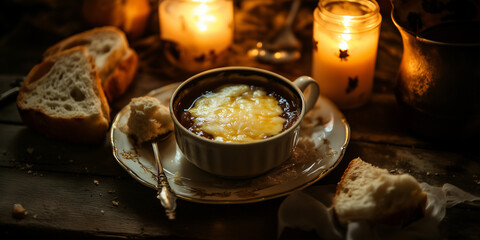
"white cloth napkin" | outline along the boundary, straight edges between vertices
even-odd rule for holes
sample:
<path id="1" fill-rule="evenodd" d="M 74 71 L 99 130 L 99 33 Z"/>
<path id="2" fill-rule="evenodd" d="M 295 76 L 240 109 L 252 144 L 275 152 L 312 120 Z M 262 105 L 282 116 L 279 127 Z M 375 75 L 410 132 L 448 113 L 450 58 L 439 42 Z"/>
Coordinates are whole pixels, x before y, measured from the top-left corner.
<path id="1" fill-rule="evenodd" d="M 322 239 L 342 240 L 379 239 L 440 239 L 438 225 L 445 216 L 446 208 L 455 206 L 460 203 L 467 203 L 480 206 L 480 197 L 475 196 L 468 193 L 451 184 L 445 184 L 441 187 L 435 187 L 422 182 L 421 186 L 427 194 L 427 199 L 426 213 L 424 217 L 404 227 L 396 227 L 380 224 L 375 224 L 368 221 L 358 221 L 348 223 L 346 227 L 339 226 L 334 219 L 332 204 L 333 197 L 335 193 L 335 185 L 314 186 L 291 194 L 281 203 L 278 213 L 278 236 L 280 237 L 282 232 L 285 227 L 296 228 L 306 231 L 315 230 L 318 236 Z"/>

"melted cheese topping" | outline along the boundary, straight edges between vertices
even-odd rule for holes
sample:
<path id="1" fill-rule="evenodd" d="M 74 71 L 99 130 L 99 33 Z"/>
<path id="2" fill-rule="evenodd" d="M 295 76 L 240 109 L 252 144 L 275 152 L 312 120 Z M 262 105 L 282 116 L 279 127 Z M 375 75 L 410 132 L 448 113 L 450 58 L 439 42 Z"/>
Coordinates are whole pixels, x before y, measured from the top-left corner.
<path id="1" fill-rule="evenodd" d="M 197 132 L 205 132 L 213 136 L 215 141 L 244 143 L 263 139 L 270 136 L 276 135 L 282 131 L 285 119 L 281 117 L 283 111 L 275 97 L 267 95 L 265 91 L 260 89 L 252 89 L 247 85 L 239 84 L 241 85 L 228 85 L 223 87 L 216 92 L 206 94 L 196 101 L 195 106 L 188 110 L 193 118 L 194 124 L 193 128 Z"/>

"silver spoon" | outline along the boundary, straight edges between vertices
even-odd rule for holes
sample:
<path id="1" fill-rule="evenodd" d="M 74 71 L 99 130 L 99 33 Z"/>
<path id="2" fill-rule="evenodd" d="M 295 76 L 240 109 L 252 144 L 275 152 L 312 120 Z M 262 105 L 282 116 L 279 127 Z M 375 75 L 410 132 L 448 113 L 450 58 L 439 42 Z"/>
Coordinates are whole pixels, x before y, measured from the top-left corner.
<path id="1" fill-rule="evenodd" d="M 176 199 L 177 198 L 174 192 L 171 188 L 169 184 L 161 163 L 160 156 L 158 148 L 158 143 L 166 139 L 171 135 L 172 131 L 168 131 L 167 133 L 159 135 L 157 138 L 151 141 L 157 168 L 157 197 L 160 201 L 165 210 L 167 217 L 171 220 L 175 219 Z"/>
<path id="2" fill-rule="evenodd" d="M 294 0 L 289 13 L 285 24 L 280 31 L 274 34 L 272 38 L 257 43 L 255 48 L 249 50 L 247 54 L 251 57 L 253 57 L 260 61 L 274 63 L 283 63 L 293 61 L 299 59 L 301 54 L 300 55 L 301 43 L 295 36 L 292 30 L 292 25 L 298 12 L 302 0 Z"/>

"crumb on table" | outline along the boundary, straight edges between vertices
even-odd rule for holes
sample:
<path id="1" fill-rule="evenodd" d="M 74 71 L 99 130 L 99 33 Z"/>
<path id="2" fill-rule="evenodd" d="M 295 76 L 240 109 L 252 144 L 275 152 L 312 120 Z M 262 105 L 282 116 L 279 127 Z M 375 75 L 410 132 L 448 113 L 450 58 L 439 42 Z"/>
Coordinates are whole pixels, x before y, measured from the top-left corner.
<path id="1" fill-rule="evenodd" d="M 17 219 L 21 219 L 25 218 L 28 213 L 26 209 L 20 204 L 19 203 L 15 203 L 13 206 L 12 216 Z"/>

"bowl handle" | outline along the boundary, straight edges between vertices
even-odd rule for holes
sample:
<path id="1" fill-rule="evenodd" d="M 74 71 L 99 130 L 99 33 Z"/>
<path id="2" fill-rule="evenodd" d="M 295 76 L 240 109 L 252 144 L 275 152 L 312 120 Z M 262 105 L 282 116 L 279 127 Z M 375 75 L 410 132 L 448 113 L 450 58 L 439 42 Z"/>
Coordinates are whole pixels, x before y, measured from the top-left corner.
<path id="1" fill-rule="evenodd" d="M 293 82 L 293 83 L 303 92 L 306 106 L 305 109 L 305 113 L 308 113 L 314 106 L 318 98 L 320 93 L 320 89 L 318 83 L 312 78 L 308 76 L 302 76 L 298 78 Z M 309 85 L 310 86 L 311 84 L 311 87 L 306 91 L 305 91 Z"/>

